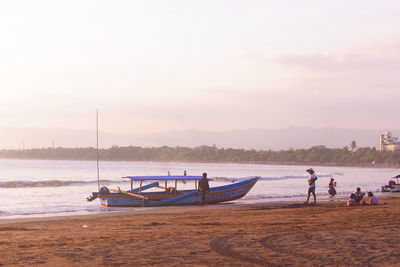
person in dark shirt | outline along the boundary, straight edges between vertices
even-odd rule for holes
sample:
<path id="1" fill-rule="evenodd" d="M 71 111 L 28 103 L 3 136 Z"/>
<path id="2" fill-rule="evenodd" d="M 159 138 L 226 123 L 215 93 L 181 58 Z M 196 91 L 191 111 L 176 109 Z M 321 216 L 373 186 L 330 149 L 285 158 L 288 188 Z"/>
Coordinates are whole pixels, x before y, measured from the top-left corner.
<path id="1" fill-rule="evenodd" d="M 364 197 L 365 193 L 361 191 L 360 187 L 358 187 L 354 193 L 355 195 L 355 201 L 357 204 L 361 204 Z"/>
<path id="2" fill-rule="evenodd" d="M 200 205 L 201 206 L 204 204 L 208 205 L 207 204 L 207 194 L 210 190 L 208 181 L 207 177 L 207 173 L 203 173 L 203 174 L 202 178 L 198 181 L 198 191 L 201 192 L 201 196 Z"/>
<path id="3" fill-rule="evenodd" d="M 336 195 L 336 191 L 335 186 L 336 188 L 336 181 L 335 183 L 334 178 L 331 178 L 329 184 L 329 188 L 328 192 L 331 198 L 335 196 Z"/>

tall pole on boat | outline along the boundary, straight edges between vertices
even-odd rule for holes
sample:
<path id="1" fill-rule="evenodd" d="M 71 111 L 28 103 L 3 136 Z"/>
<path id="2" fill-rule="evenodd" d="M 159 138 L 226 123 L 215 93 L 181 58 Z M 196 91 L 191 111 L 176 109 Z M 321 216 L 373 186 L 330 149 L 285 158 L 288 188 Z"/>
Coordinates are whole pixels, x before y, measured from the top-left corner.
<path id="1" fill-rule="evenodd" d="M 98 125 L 98 109 L 96 109 L 96 141 L 96 155 L 97 169 L 97 173 L 98 187 L 99 192 L 100 190 L 100 186 L 99 169 L 99 142 Z"/>

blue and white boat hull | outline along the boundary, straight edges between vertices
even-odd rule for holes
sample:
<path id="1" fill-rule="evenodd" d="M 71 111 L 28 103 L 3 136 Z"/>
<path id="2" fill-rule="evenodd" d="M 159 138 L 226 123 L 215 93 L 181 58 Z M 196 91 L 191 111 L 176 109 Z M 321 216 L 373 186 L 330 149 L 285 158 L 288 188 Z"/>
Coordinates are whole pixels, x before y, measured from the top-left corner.
<path id="1" fill-rule="evenodd" d="M 105 194 L 99 194 L 98 197 L 102 206 L 107 207 L 139 207 L 160 206 L 183 205 L 195 205 L 199 203 L 201 199 L 201 194 L 195 190 L 181 190 L 183 191 L 169 192 L 141 192 L 141 197 L 131 195 L 124 193 L 112 192 Z M 246 195 L 259 179 L 257 176 L 257 178 L 253 178 L 233 184 L 210 188 L 206 198 L 208 204 L 212 204 L 240 199 Z"/>

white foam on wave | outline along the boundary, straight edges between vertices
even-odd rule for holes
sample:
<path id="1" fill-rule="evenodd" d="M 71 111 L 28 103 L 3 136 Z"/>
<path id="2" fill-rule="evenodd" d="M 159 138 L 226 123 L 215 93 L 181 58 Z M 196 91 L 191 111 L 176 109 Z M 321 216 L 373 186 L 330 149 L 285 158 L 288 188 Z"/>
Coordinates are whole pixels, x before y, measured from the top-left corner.
<path id="1" fill-rule="evenodd" d="M 51 187 L 72 186 L 78 186 L 92 184 L 97 184 L 97 181 L 82 181 L 60 180 L 55 180 L 33 181 L 23 181 L 19 180 L 17 181 L 10 181 L 0 182 L 0 188 L 17 188 L 38 187 Z M 116 181 L 108 180 L 101 180 L 100 182 L 103 184 L 109 184 L 116 183 Z"/>
<path id="2" fill-rule="evenodd" d="M 280 180 L 299 179 L 307 179 L 309 175 L 286 175 L 284 176 L 267 176 L 259 177 L 259 181 L 276 181 Z M 220 181 L 237 182 L 247 180 L 252 178 L 256 178 L 258 176 L 254 176 L 250 177 L 241 177 L 237 178 L 223 177 L 218 177 L 212 178 L 217 181 L 220 180 Z M 320 174 L 316 174 L 318 178 L 332 178 L 336 175 L 343 175 L 343 173 L 322 173 Z"/>

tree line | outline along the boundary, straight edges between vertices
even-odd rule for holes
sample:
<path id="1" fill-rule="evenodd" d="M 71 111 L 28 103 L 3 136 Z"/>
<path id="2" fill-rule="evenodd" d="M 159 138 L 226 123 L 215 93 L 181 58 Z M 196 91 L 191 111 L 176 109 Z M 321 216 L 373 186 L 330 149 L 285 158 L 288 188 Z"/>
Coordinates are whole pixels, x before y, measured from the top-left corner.
<path id="1" fill-rule="evenodd" d="M 0 158 L 28 159 L 79 160 L 96 160 L 97 152 L 100 160 L 113 161 L 165 161 L 198 162 L 235 163 L 283 164 L 315 164 L 346 165 L 354 164 L 361 165 L 396 165 L 400 163 L 400 151 L 378 151 L 374 148 L 365 147 L 357 148 L 353 142 L 352 146 L 341 148 L 328 148 L 324 146 L 315 146 L 308 149 L 290 149 L 277 151 L 265 150 L 222 148 L 217 148 L 214 146 L 202 146 L 193 148 L 185 147 L 144 147 L 134 146 L 122 147 L 114 146 L 110 148 L 97 150 L 91 147 L 87 148 L 50 148 L 7 150 L 0 150 Z"/>

